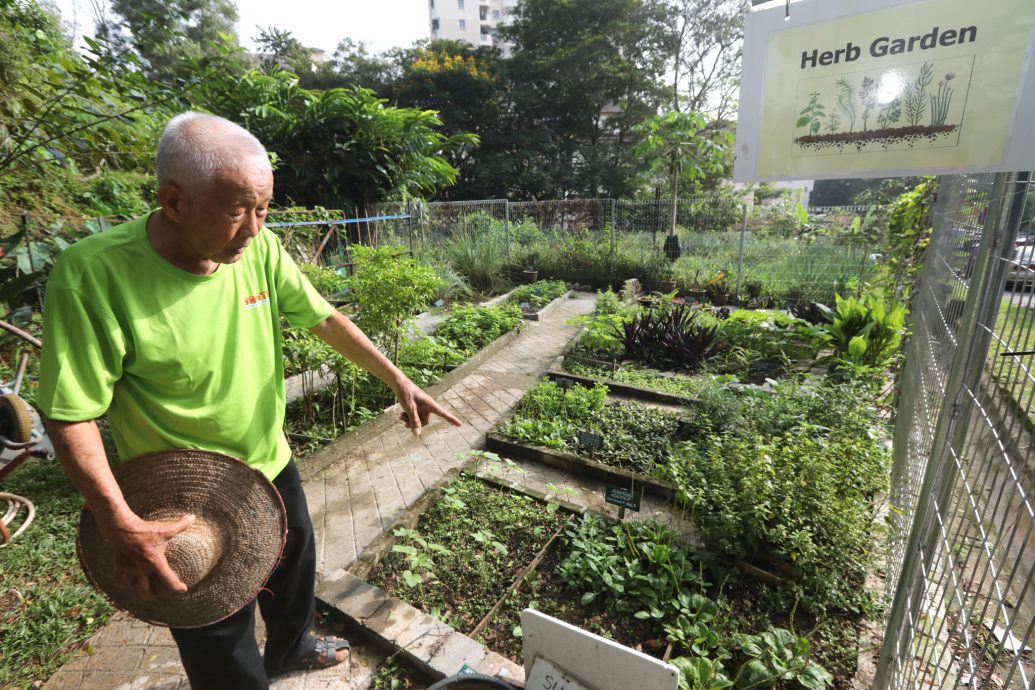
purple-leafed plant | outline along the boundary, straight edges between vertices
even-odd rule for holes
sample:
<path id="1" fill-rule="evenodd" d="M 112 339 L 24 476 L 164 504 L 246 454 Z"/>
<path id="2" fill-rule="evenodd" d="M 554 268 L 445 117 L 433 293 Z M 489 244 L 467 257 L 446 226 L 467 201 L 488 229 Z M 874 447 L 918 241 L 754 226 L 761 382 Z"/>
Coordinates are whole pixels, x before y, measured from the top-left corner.
<path id="1" fill-rule="evenodd" d="M 696 312 L 686 305 L 677 305 L 667 312 L 646 311 L 625 322 L 616 331 L 616 335 L 623 343 L 627 357 L 657 367 L 691 370 L 697 369 L 707 360 L 721 353 L 725 345 L 715 340 L 716 327 L 706 327 L 696 322 Z"/>

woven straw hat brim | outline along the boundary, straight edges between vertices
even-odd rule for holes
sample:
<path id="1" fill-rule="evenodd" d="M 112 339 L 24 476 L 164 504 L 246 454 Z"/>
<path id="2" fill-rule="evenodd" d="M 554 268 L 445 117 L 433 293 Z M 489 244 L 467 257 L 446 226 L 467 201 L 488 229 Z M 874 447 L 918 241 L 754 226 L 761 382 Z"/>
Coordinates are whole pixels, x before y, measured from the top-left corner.
<path id="1" fill-rule="evenodd" d="M 78 556 L 88 580 L 118 607 L 149 623 L 179 628 L 193 628 L 209 625 L 232 615 L 253 600 L 279 561 L 287 533 L 286 513 L 279 492 L 263 474 L 239 460 L 217 453 L 199 450 L 177 450 L 144 455 L 115 467 L 114 475 L 131 510 L 147 520 L 171 520 L 192 512 L 200 520 L 217 526 L 226 540 L 221 559 L 201 581 L 180 595 L 157 585 L 160 592 L 156 600 L 147 600 L 122 583 L 114 552 L 99 530 L 90 510 L 82 510 L 77 541 Z"/>

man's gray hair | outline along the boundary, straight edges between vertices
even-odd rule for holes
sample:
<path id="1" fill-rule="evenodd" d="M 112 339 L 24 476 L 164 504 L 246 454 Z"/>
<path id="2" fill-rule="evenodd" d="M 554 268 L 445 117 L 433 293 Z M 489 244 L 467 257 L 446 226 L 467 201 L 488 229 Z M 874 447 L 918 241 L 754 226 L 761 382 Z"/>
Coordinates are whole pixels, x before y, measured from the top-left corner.
<path id="1" fill-rule="evenodd" d="M 224 118 L 204 113 L 188 112 L 176 116 L 168 123 L 158 143 L 155 168 L 158 186 L 171 183 L 183 187 L 195 189 L 209 184 L 219 171 L 237 169 L 245 165 L 258 165 L 270 169 L 269 159 L 264 147 L 258 139 L 242 127 Z"/>

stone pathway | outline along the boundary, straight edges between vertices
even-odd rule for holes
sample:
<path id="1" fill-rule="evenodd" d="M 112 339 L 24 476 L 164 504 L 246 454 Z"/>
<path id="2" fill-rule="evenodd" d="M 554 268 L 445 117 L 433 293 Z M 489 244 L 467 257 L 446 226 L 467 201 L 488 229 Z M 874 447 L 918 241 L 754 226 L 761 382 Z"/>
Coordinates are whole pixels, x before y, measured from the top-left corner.
<path id="1" fill-rule="evenodd" d="M 535 383 L 575 337 L 579 327 L 564 325 L 573 316 L 591 313 L 596 296 L 578 293 L 543 321 L 527 324 L 525 332 L 438 398 L 466 424 L 458 429 L 437 420 L 418 438 L 399 425 L 358 444 L 347 437 L 320 451 L 322 469 L 310 475 L 303 460 L 300 464 L 316 533 L 318 554 L 317 579 L 353 565 L 358 555 L 448 471 L 466 462 L 472 449 L 482 448 L 485 433 L 511 410 L 526 389 Z M 122 690 L 152 688 L 170 690 L 188 687 L 169 631 L 119 615 L 89 640 L 81 653 L 53 675 L 43 687 L 52 690 Z M 278 690 L 313 690 L 323 688 L 366 689 L 385 652 L 357 646 L 351 667 L 288 675 L 271 683 Z"/>

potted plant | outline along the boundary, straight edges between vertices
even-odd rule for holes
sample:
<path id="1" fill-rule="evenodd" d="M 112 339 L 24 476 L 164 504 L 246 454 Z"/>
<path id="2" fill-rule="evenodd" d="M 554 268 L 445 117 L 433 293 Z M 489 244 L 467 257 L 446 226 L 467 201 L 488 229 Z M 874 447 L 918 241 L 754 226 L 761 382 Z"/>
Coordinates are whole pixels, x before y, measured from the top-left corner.
<path id="1" fill-rule="evenodd" d="M 728 303 L 729 289 L 729 283 L 727 273 L 721 272 L 709 281 L 705 287 L 713 304 L 717 306 L 722 306 Z"/>
<path id="2" fill-rule="evenodd" d="M 700 269 L 693 274 L 693 275 L 688 282 L 687 289 L 687 297 L 692 302 L 702 302 L 706 295 L 706 292 L 702 283 Z"/>
<path id="3" fill-rule="evenodd" d="M 524 257 L 524 267 L 523 274 L 528 283 L 533 283 L 538 280 L 538 268 L 541 258 L 539 252 L 534 248 L 527 251 Z"/>
<path id="4" fill-rule="evenodd" d="M 675 279 L 673 270 L 671 268 L 667 268 L 662 274 L 660 282 L 660 292 L 667 294 L 674 293 L 677 289 L 677 283 Z"/>

